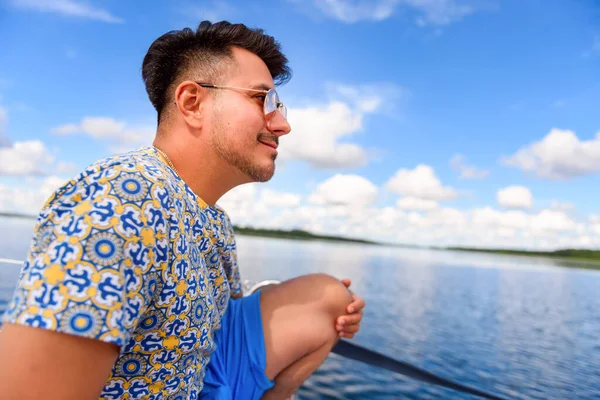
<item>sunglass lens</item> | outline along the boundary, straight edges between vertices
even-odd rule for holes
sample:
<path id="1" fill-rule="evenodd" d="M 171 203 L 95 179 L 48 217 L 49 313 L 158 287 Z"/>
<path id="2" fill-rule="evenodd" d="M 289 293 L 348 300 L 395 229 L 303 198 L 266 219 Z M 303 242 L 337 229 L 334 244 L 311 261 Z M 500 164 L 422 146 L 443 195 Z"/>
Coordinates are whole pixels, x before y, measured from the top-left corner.
<path id="1" fill-rule="evenodd" d="M 287 108 L 280 102 L 278 94 L 275 90 L 276 89 L 272 89 L 268 91 L 265 99 L 264 108 L 265 115 L 268 115 L 273 112 L 277 110 L 281 113 L 284 118 L 287 119 Z"/>
<path id="2" fill-rule="evenodd" d="M 268 91 L 268 92 L 265 99 L 265 105 L 264 103 L 265 113 L 267 115 L 273 112 L 277 109 L 277 105 L 279 100 L 277 92 L 273 89 L 272 89 Z"/>

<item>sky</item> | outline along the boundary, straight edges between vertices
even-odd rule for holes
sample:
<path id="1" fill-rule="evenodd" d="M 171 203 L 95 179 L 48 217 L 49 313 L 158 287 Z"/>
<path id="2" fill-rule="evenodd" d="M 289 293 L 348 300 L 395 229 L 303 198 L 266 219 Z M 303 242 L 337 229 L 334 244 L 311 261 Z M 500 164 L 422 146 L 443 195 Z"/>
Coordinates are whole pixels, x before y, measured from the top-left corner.
<path id="1" fill-rule="evenodd" d="M 292 133 L 281 139 L 276 175 L 269 183 L 242 185 L 224 196 L 220 201 L 235 225 L 311 231 L 401 244 L 539 249 L 600 248 L 600 206 L 598 201 L 600 174 L 600 2 L 593 0 L 303 0 L 132 2 L 109 0 L 0 0 L 0 210 L 36 214 L 52 191 L 100 158 L 151 144 L 156 130 L 156 115 L 146 95 L 141 76 L 142 59 L 151 43 L 166 31 L 196 26 L 202 20 L 239 22 L 263 29 L 279 41 L 294 73 L 290 82 L 277 89 L 288 110 Z"/>

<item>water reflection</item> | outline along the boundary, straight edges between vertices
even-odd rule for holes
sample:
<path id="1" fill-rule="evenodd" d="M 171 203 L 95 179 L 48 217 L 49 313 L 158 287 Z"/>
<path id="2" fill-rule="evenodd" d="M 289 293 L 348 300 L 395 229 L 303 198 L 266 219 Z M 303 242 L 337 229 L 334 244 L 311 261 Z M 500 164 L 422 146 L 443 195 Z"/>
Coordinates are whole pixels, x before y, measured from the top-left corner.
<path id="1" fill-rule="evenodd" d="M 0 217 L 0 258 L 5 259 L 24 260 L 27 254 L 35 221 L 28 219 Z M 0 261 L 0 316 L 3 314 L 10 301 L 20 273 L 21 265 L 17 265 Z"/>
<path id="2" fill-rule="evenodd" d="M 33 229 L 36 221 L 31 219 L 11 218 L 0 217 L 0 258 L 8 258 L 20 260 L 24 260 L 27 254 L 33 233 Z"/>
<path id="3" fill-rule="evenodd" d="M 243 279 L 257 280 L 270 279 L 285 280 L 309 273 L 325 272 L 340 279 L 349 278 L 353 280 L 353 288 L 359 290 L 357 285 L 363 284 L 361 279 L 364 273 L 363 261 L 366 255 L 360 248 L 352 248 L 336 243 L 327 243 L 312 241 L 294 241 L 282 239 L 269 239 L 257 237 L 238 236 L 237 241 L 239 265 Z"/>
<path id="4" fill-rule="evenodd" d="M 583 370 L 573 373 L 575 364 L 585 365 L 596 362 L 589 357 L 598 357 L 598 351 L 590 348 L 591 338 L 583 338 L 580 329 L 586 322 L 582 317 L 580 307 L 577 302 L 583 292 L 587 296 L 593 295 L 591 289 L 579 291 L 574 288 L 575 283 L 582 281 L 582 275 L 565 269 L 557 269 L 554 273 L 542 274 L 525 271 L 508 273 L 504 270 L 501 275 L 501 289 L 499 316 L 501 333 L 497 346 L 503 349 L 501 362 L 508 367 L 506 373 L 510 375 L 514 388 L 518 387 L 531 393 L 531 398 L 543 398 L 547 395 L 539 388 L 546 387 L 572 398 L 577 398 L 585 394 L 585 387 L 589 385 L 590 374 Z M 583 300 L 588 304 L 591 299 L 587 298 Z M 577 392 L 584 389 L 583 393 Z"/>
<path id="5" fill-rule="evenodd" d="M 354 281 L 352 286 L 367 302 L 361 333 L 354 340 L 360 344 L 428 369 L 445 377 L 496 392 L 515 399 L 600 398 L 600 347 L 597 337 L 600 330 L 600 297 L 596 293 L 600 284 L 599 271 L 564 268 L 578 263 L 550 259 L 448 251 L 437 251 L 337 243 L 291 241 L 239 236 L 238 254 L 242 278 L 256 281 L 267 279 L 284 280 L 309 273 L 325 272 L 340 278 L 348 277 Z M 406 399 L 470 398 L 453 392 L 426 385 L 332 355 L 301 389 L 299 398 L 316 399 Z M 0 256 L 24 259 L 29 245 L 33 221 L 0 219 Z M 0 265 L 0 308 L 8 301 L 17 279 L 20 266 Z"/>
<path id="6" fill-rule="evenodd" d="M 324 271 L 337 276 L 351 276 L 368 303 L 362 331 L 356 340 L 363 345 L 426 368 L 443 376 L 499 393 L 514 399 L 565 398 L 576 394 L 578 398 L 592 398 L 599 390 L 590 381 L 589 367 L 599 365 L 596 357 L 600 348 L 589 326 L 600 327 L 598 309 L 588 305 L 594 292 L 590 282 L 600 282 L 598 272 L 565 268 L 569 263 L 561 260 L 446 251 L 435 251 L 354 245 L 337 245 L 306 243 L 287 243 L 284 257 L 297 257 L 297 268 L 286 273 L 288 277 L 310 272 Z M 452 392 L 424 385 L 378 370 L 331 356 L 301 390 L 301 398 L 457 398 L 468 398 Z M 269 278 L 272 272 L 264 268 L 262 278 Z M 582 323 L 582 316 L 588 317 L 588 323 Z"/>

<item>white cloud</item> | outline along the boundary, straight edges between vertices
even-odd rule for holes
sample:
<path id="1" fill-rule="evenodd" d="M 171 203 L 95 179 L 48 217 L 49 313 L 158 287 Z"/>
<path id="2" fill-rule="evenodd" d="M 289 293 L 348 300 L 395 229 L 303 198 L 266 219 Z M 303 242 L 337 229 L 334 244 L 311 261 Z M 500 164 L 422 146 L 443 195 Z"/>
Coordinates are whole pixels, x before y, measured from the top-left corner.
<path id="1" fill-rule="evenodd" d="M 0 184 L 0 211 L 22 213 L 36 215 L 49 197 L 54 191 L 67 181 L 56 176 L 49 176 L 42 180 L 29 180 L 19 185 L 10 185 Z"/>
<path id="2" fill-rule="evenodd" d="M 420 199 L 437 201 L 450 200 L 457 196 L 456 190 L 448 186 L 443 186 L 435 174 L 433 168 L 427 165 L 421 164 L 412 170 L 404 169 L 398 170 L 394 176 L 387 182 L 386 187 L 391 191 L 398 194 L 406 196 L 413 197 Z"/>
<path id="3" fill-rule="evenodd" d="M 299 205 L 302 199 L 302 197 L 296 194 L 279 192 L 268 188 L 264 188 L 261 192 L 258 202 L 268 207 L 293 207 Z"/>
<path id="4" fill-rule="evenodd" d="M 409 92 L 391 83 L 380 83 L 364 85 L 348 85 L 337 83 L 331 83 L 326 86 L 329 101 L 315 100 L 310 101 L 311 106 L 303 107 L 291 107 L 288 116 L 292 130 L 290 135 L 282 138 L 280 146 L 280 160 L 301 160 L 307 162 L 315 168 L 328 169 L 346 169 L 362 166 L 368 163 L 371 157 L 370 152 L 376 149 L 367 149 L 349 141 L 353 136 L 363 131 L 365 117 L 375 114 L 397 117 L 398 113 L 395 109 L 396 100 Z"/>
<path id="5" fill-rule="evenodd" d="M 523 186 L 510 186 L 505 188 L 498 190 L 497 195 L 497 200 L 499 205 L 506 208 L 529 209 L 532 207 L 533 201 L 533 197 L 531 191 L 527 188 Z"/>
<path id="6" fill-rule="evenodd" d="M 48 151 L 45 146 L 41 141 L 36 140 L 32 141 L 15 142 L 11 147 L 0 147 L 0 175 L 18 176 L 33 175 L 39 175 L 46 174 L 55 159 Z"/>
<path id="7" fill-rule="evenodd" d="M 109 12 L 103 9 L 95 7 L 82 1 L 72 0 L 10 0 L 9 4 L 16 8 L 40 12 L 53 13 L 69 17 L 74 17 L 95 20 L 110 23 L 122 23 L 123 19 L 116 17 Z"/>
<path id="8" fill-rule="evenodd" d="M 346 97 L 357 104 L 357 110 L 365 112 L 372 112 L 382 105 L 383 100 L 381 96 L 373 94 L 368 95 L 362 92 L 360 88 L 344 85 L 337 85 L 332 89 L 341 95 Z"/>
<path id="9" fill-rule="evenodd" d="M 519 210 L 500 210 L 490 207 L 463 210 L 447 207 L 438 207 L 413 211 L 392 207 L 375 207 L 369 195 L 357 205 L 348 204 L 331 192 L 325 191 L 331 197 L 328 202 L 322 199 L 313 204 L 310 197 L 277 206 L 260 201 L 263 196 L 262 184 L 252 184 L 242 186 L 227 194 L 220 203 L 228 212 L 236 225 L 284 229 L 302 229 L 321 234 L 337 235 L 381 241 L 432 246 L 456 246 L 535 249 L 552 249 L 570 247 L 600 247 L 600 214 L 579 222 L 561 210 L 545 209 L 535 212 Z M 352 189 L 352 185 L 341 185 L 347 194 L 343 199 L 350 195 L 360 196 L 361 191 Z M 299 196 L 293 193 L 281 194 L 274 190 L 275 196 L 267 190 L 266 198 Z M 423 204 L 416 199 L 412 202 L 417 205 Z"/>
<path id="10" fill-rule="evenodd" d="M 590 230 L 593 234 L 598 235 L 600 236 L 600 215 L 590 215 L 589 218 L 589 222 Z"/>
<path id="11" fill-rule="evenodd" d="M 397 105 L 398 101 L 409 97 L 411 93 L 407 88 L 402 87 L 390 82 L 384 82 L 354 85 L 350 85 L 336 82 L 331 82 L 325 85 L 329 93 L 329 97 L 333 100 L 340 100 L 345 103 L 350 104 L 353 109 L 367 114 L 372 113 L 383 114 L 389 117 L 398 117 Z"/>
<path id="12" fill-rule="evenodd" d="M 290 135 L 281 139 L 280 152 L 282 160 L 290 159 L 306 161 L 316 168 L 348 168 L 361 166 L 366 164 L 368 159 L 366 150 L 356 144 L 338 141 L 341 139 L 352 135 L 362 129 L 363 112 L 352 110 L 349 105 L 341 102 L 334 102 L 327 105 L 303 108 L 291 109 L 289 113 L 289 120 L 293 130 Z"/>
<path id="13" fill-rule="evenodd" d="M 533 232 L 544 234 L 548 232 L 556 232 L 574 230 L 577 228 L 577 224 L 568 216 L 564 212 L 555 210 L 546 210 L 541 211 L 531 217 L 531 228 Z"/>
<path id="14" fill-rule="evenodd" d="M 378 1 L 368 0 L 314 0 L 315 6 L 321 10 L 326 15 L 334 19 L 347 23 L 352 23 L 360 21 L 379 21 L 387 19 L 392 15 L 399 0 L 376 0 Z"/>
<path id="15" fill-rule="evenodd" d="M 348 175 L 336 174 L 336 175 L 319 184 L 316 189 L 308 199 L 310 203 L 321 205 L 367 206 L 374 202 L 378 193 L 378 188 L 371 182 L 365 178 L 357 175 Z"/>
<path id="16" fill-rule="evenodd" d="M 405 210 L 417 210 L 422 211 L 431 210 L 438 207 L 438 203 L 433 200 L 425 200 L 413 197 L 404 197 L 397 200 L 397 204 L 398 208 Z"/>
<path id="17" fill-rule="evenodd" d="M 55 173 L 59 175 L 71 174 L 77 172 L 77 167 L 74 163 L 70 162 L 63 161 L 59 161 L 56 165 L 55 169 Z"/>
<path id="18" fill-rule="evenodd" d="M 251 183 L 239 186 L 224 195 L 217 203 L 225 209 L 231 218 L 234 224 L 244 226 L 248 225 L 257 227 L 272 228 L 286 226 L 282 220 L 275 217 L 284 211 L 299 205 L 302 199 L 300 195 L 278 191 L 267 187 L 260 189 L 265 184 Z"/>
<path id="19" fill-rule="evenodd" d="M 573 231 L 577 230 L 578 224 L 563 212 L 561 211 L 545 209 L 535 214 L 529 214 L 522 211 L 498 211 L 487 207 L 480 209 L 476 209 L 472 211 L 472 218 L 473 224 L 485 227 L 499 227 L 525 231 L 531 236 L 535 236 L 542 237 L 554 234 L 558 232 Z"/>
<path id="20" fill-rule="evenodd" d="M 434 225 L 441 225 L 457 227 L 464 227 L 467 223 L 467 218 L 464 213 L 464 212 L 457 209 L 451 208 L 439 208 L 431 210 L 428 214 L 428 217 L 432 220 L 438 222 Z"/>
<path id="21" fill-rule="evenodd" d="M 85 133 L 95 138 L 108 138 L 113 139 L 119 136 L 125 128 L 125 123 L 117 121 L 111 118 L 99 117 L 84 117 L 80 124 L 68 124 L 60 126 L 51 130 L 51 132 L 60 135 L 65 135 L 79 133 Z"/>
<path id="22" fill-rule="evenodd" d="M 51 133 L 59 135 L 82 134 L 87 135 L 96 139 L 107 140 L 112 143 L 108 146 L 111 151 L 119 153 L 131 150 L 142 145 L 148 145 L 154 137 L 156 132 L 154 127 L 130 127 L 124 122 L 105 117 L 85 117 L 78 123 L 73 123 L 62 125 L 51 130 Z"/>
<path id="23" fill-rule="evenodd" d="M 413 10 L 417 15 L 416 22 L 418 26 L 431 25 L 445 25 L 459 20 L 476 11 L 475 6 L 468 4 L 463 0 L 313 0 L 313 4 L 325 15 L 333 19 L 346 23 L 354 23 L 362 21 L 376 22 L 388 19 L 398 11 Z M 297 0 L 290 0 L 297 3 Z"/>
<path id="24" fill-rule="evenodd" d="M 191 5 L 181 8 L 182 13 L 189 18 L 193 18 L 197 21 L 208 20 L 214 22 L 232 19 L 230 18 L 236 14 L 236 9 L 229 3 L 223 0 L 213 0 L 209 2 L 204 2 L 200 5 Z"/>
<path id="25" fill-rule="evenodd" d="M 500 160 L 506 165 L 519 168 L 529 173 L 533 173 L 542 178 L 553 179 L 566 179 L 594 173 L 600 171 L 600 131 L 592 140 L 580 140 L 574 132 L 567 130 L 553 129 L 542 140 L 520 149 L 513 155 Z"/>
<path id="26" fill-rule="evenodd" d="M 571 211 L 575 209 L 575 205 L 573 203 L 565 202 L 560 202 L 556 200 L 552 200 L 550 208 L 554 210 L 567 211 Z"/>
<path id="27" fill-rule="evenodd" d="M 472 165 L 468 165 L 465 160 L 464 156 L 460 154 L 455 154 L 450 161 L 451 167 L 459 172 L 459 178 L 470 179 L 484 179 L 489 175 L 489 171 L 480 169 Z"/>
<path id="28" fill-rule="evenodd" d="M 252 201 L 255 197 L 258 190 L 256 183 L 251 183 L 238 186 L 228 192 L 223 196 L 219 202 L 219 204 L 226 203 L 230 206 L 234 206 L 242 203 Z"/>
<path id="29" fill-rule="evenodd" d="M 453 22 L 458 21 L 467 16 L 475 12 L 475 8 L 462 2 L 451 0 L 404 0 L 403 2 L 408 5 L 419 11 L 421 14 L 417 19 L 417 24 L 421 26 L 428 25 L 446 25 Z"/>
<path id="30" fill-rule="evenodd" d="M 489 208 L 469 210 L 460 210 L 452 208 L 437 208 L 420 212 L 413 211 L 407 212 L 391 208 L 369 208 L 356 212 L 342 206 L 331 207 L 303 205 L 295 208 L 286 209 L 280 214 L 271 215 L 271 219 L 281 224 L 324 234 L 341 235 L 382 241 L 432 246 L 454 246 L 547 249 L 579 246 L 583 244 L 600 246 L 600 238 L 591 236 L 591 241 L 583 238 L 600 230 L 600 223 L 586 228 L 586 224 L 578 223 L 563 213 L 551 210 L 543 210 L 538 213 L 531 214 L 520 211 L 500 211 Z"/>
<path id="31" fill-rule="evenodd" d="M 481 228 L 498 227 L 510 229 L 523 229 L 527 227 L 528 223 L 528 214 L 522 211 L 499 211 L 489 207 L 485 207 L 472 210 L 470 217 L 473 225 Z"/>
<path id="32" fill-rule="evenodd" d="M 75 168 L 75 164 L 62 161 L 55 165 L 55 157 L 49 152 L 44 143 L 38 140 L 11 142 L 6 134 L 5 128 L 8 113 L 5 108 L 0 107 L 0 176 L 18 176 L 39 175 L 62 174 L 73 172 Z"/>

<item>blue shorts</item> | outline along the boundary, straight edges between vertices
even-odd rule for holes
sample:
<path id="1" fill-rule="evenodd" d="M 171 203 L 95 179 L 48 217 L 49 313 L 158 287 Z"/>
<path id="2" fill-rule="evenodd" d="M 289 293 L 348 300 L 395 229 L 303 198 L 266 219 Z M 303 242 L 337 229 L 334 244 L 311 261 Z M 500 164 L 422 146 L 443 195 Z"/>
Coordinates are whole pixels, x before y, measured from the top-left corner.
<path id="1" fill-rule="evenodd" d="M 230 300 L 226 311 L 223 317 L 221 328 L 213 334 L 217 346 L 206 369 L 203 389 L 198 398 L 203 399 L 211 399 L 222 400 L 238 399 L 249 400 L 260 399 L 264 392 L 273 386 L 274 382 L 268 379 L 264 372 L 266 367 L 266 352 L 260 305 L 260 291 L 249 296 L 234 300 Z"/>

